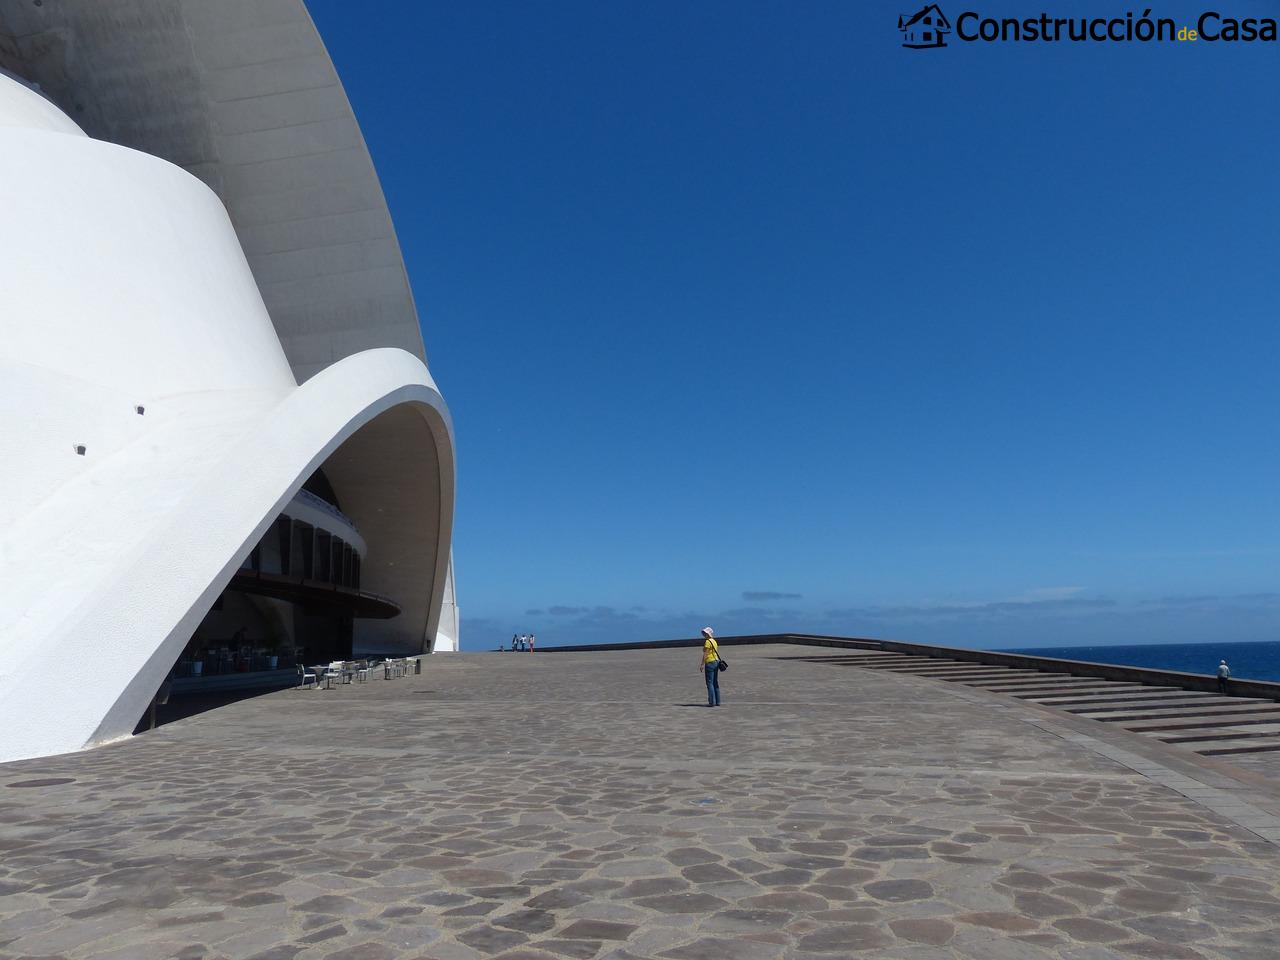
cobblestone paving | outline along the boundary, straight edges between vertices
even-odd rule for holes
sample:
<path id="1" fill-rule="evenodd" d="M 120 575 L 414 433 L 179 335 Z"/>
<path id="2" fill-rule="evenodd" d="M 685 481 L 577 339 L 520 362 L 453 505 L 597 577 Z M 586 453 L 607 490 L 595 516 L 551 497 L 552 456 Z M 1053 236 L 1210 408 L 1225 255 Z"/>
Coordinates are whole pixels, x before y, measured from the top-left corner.
<path id="1" fill-rule="evenodd" d="M 842 957 L 1102 960 L 1113 957 L 1260 960 L 1280 956 L 1280 853 L 1198 803 L 1072 742 L 919 680 L 781 659 L 793 648 L 730 649 L 723 708 L 707 710 L 694 650 L 431 657 L 424 676 L 320 691 L 283 691 L 176 723 L 133 741 L 73 756 L 0 766 L 0 958 L 347 960 L 550 960 L 831 960 Z"/>

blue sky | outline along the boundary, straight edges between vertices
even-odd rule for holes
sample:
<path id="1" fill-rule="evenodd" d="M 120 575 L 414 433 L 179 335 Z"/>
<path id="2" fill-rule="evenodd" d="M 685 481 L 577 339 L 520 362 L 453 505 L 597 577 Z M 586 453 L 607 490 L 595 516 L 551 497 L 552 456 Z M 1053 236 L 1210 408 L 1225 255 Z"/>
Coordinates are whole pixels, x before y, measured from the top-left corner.
<path id="1" fill-rule="evenodd" d="M 987 646 L 1280 639 L 1280 479 L 1277 294 L 1280 44 L 952 44 L 944 50 L 902 50 L 895 23 L 912 4 L 508 3 L 384 5 L 308 0 L 339 70 L 382 178 L 420 310 L 431 368 L 453 412 L 460 456 L 455 542 L 464 649 L 493 647 L 519 629 L 547 644 L 690 636 L 710 622 L 722 633 L 798 630 Z M 1123 17 L 1127 8 L 1075 4 L 1049 13 Z M 1174 2 L 1155 12 L 1192 24 L 1201 6 Z M 989 16 L 1027 14 L 1012 2 L 976 8 Z M 1271 4 L 1235 3 L 1235 12 L 1277 15 Z"/>

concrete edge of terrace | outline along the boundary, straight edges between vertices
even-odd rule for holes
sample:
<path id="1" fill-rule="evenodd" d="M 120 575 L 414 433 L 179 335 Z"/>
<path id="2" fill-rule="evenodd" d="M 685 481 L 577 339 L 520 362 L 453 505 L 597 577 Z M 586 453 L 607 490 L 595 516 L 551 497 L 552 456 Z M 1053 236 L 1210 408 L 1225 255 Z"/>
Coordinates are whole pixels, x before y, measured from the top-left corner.
<path id="1" fill-rule="evenodd" d="M 764 644 L 782 644 L 895 652 L 927 658 L 957 660 L 980 664 L 1052 672 L 1113 681 L 1178 687 L 1187 691 L 1218 692 L 1217 681 L 1214 676 L 1119 664 L 1075 660 L 879 639 L 784 633 L 716 637 L 721 646 Z M 596 652 L 702 646 L 701 638 L 678 639 L 539 647 L 539 652 Z M 1232 696 L 1265 698 L 1280 701 L 1280 682 L 1231 678 Z"/>

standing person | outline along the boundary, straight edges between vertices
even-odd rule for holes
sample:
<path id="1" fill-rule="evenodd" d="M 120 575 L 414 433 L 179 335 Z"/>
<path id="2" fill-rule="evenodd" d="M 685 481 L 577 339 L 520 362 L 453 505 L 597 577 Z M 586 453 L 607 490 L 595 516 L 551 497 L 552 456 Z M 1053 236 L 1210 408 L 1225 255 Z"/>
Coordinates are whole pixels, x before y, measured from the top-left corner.
<path id="1" fill-rule="evenodd" d="M 708 695 L 708 707 L 716 707 L 720 705 L 719 673 L 720 657 L 717 642 L 714 637 L 712 628 L 708 626 L 703 628 L 701 632 L 704 640 L 701 667 L 704 674 Z"/>
<path id="2" fill-rule="evenodd" d="M 1231 676 L 1229 666 L 1225 660 L 1221 660 L 1217 670 L 1217 681 L 1219 692 L 1225 696 L 1228 692 L 1228 681 Z"/>
<path id="3" fill-rule="evenodd" d="M 534 652 L 535 648 L 536 640 L 536 635 L 530 634 L 529 637 L 529 651 L 530 653 Z"/>
<path id="4" fill-rule="evenodd" d="M 519 649 L 518 645 L 519 639 L 519 635 L 513 634 L 511 649 L 513 652 Z"/>

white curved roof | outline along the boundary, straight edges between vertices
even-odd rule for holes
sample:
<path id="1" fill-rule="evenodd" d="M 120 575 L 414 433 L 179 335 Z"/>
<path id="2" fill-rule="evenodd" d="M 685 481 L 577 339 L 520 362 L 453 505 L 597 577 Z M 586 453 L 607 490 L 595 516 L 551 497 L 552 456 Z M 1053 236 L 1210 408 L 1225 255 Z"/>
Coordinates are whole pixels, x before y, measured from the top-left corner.
<path id="1" fill-rule="evenodd" d="M 120 144 L 170 161 L 206 183 L 225 205 L 293 376 L 300 384 L 342 359 L 372 348 L 398 347 L 425 361 L 423 338 L 395 232 L 373 164 L 336 70 L 301 0 L 48 0 L 0 0 L 0 68 L 33 85 L 92 138 Z M 424 650 L 434 645 L 435 552 L 422 542 L 440 534 L 403 479 L 438 470 L 428 454 L 403 441 L 403 429 L 422 430 L 410 419 L 387 413 L 350 437 L 324 467 L 345 511 L 355 519 L 371 545 L 365 577 L 403 605 L 403 617 L 361 626 L 369 648 Z"/>
<path id="2" fill-rule="evenodd" d="M 0 67 L 35 83 L 90 136 L 141 150 L 178 164 L 213 188 L 227 208 L 295 375 L 300 383 L 337 359 L 372 347 L 395 346 L 426 359 L 418 319 L 391 218 L 361 132 L 331 60 L 301 0 L 60 0 L 36 6 L 28 0 L 0 0 Z"/>

